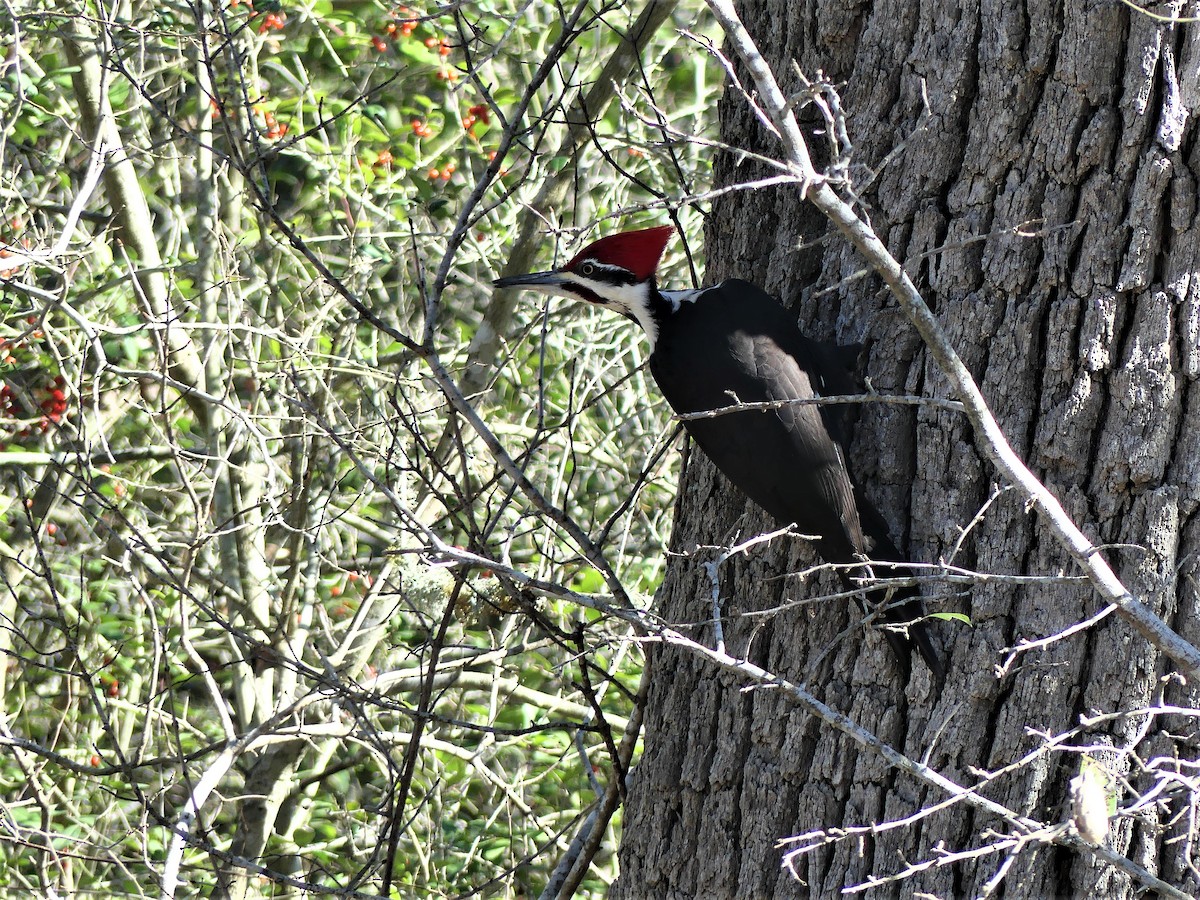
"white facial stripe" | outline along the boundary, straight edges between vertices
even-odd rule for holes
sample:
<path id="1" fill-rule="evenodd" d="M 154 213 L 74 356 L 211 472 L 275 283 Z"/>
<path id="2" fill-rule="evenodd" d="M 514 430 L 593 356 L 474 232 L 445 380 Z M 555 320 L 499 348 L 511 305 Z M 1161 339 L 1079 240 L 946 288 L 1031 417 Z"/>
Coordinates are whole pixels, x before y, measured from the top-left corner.
<path id="1" fill-rule="evenodd" d="M 625 276 L 632 277 L 631 273 L 623 267 L 612 264 L 601 262 L 594 260 L 590 260 L 583 264 L 594 266 L 595 269 L 609 272 L 618 273 Z"/>
<path id="2" fill-rule="evenodd" d="M 601 298 L 605 307 L 633 318 L 643 329 L 647 336 L 652 352 L 658 335 L 658 329 L 650 308 L 650 282 L 615 285 L 590 279 L 570 272 L 564 272 L 563 277 L 587 289 Z"/>
<path id="3" fill-rule="evenodd" d="M 678 312 L 682 303 L 689 302 L 695 302 L 708 288 L 701 288 L 700 289 L 669 291 L 661 291 L 662 296 L 668 300 L 674 312 Z"/>

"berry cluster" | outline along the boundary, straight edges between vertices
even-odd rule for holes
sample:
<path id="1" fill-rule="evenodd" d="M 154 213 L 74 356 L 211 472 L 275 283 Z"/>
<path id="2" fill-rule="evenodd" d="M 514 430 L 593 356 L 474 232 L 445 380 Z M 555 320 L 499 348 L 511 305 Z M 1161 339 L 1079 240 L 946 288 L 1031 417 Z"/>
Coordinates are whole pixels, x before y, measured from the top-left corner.
<path id="1" fill-rule="evenodd" d="M 258 34 L 263 35 L 272 30 L 277 31 L 282 30 L 286 24 L 286 14 L 281 11 L 267 12 L 258 26 Z M 244 5 L 249 11 L 249 19 L 252 20 L 258 17 L 259 13 L 254 7 L 254 0 L 230 0 L 229 8 L 232 10 Z"/>
<path id="2" fill-rule="evenodd" d="M 0 415 L 23 426 L 13 435 L 17 441 L 24 441 L 36 431 L 46 433 L 52 424 L 62 421 L 68 411 L 68 399 L 64 390 L 65 380 L 60 374 L 24 394 L 7 382 L 0 382 Z M 37 403 L 37 407 L 34 411 L 28 408 L 27 402 Z M 0 440 L 0 450 L 5 449 L 5 443 Z M 0 347 L 0 353 L 7 353 L 6 349 Z M 28 422 L 36 415 L 36 423 Z"/>
<path id="3" fill-rule="evenodd" d="M 462 120 L 463 128 L 469 132 L 472 137 L 476 137 L 474 127 L 477 122 L 481 122 L 485 125 L 490 124 L 490 112 L 488 108 L 484 103 L 471 106 L 468 110 L 467 114 Z"/>
<path id="4" fill-rule="evenodd" d="M 456 162 L 450 161 L 440 170 L 436 167 L 430 168 L 427 173 L 427 177 L 432 181 L 436 180 L 449 181 L 456 170 Z"/>
<path id="5" fill-rule="evenodd" d="M 276 140 L 282 138 L 288 133 L 289 127 L 286 123 L 279 123 L 272 112 L 260 106 L 254 106 L 253 111 L 262 118 L 265 126 L 265 137 L 270 140 Z"/>
<path id="6" fill-rule="evenodd" d="M 390 20 L 384 25 L 382 33 L 371 36 L 371 43 L 376 52 L 382 53 L 388 50 L 389 42 L 413 37 L 415 32 L 422 24 L 421 14 L 406 6 L 400 6 L 390 14 Z M 423 39 L 424 45 L 432 50 L 436 50 L 443 63 L 435 74 L 436 79 L 452 83 L 458 80 L 459 74 L 445 64 L 452 53 L 453 47 L 448 38 L 442 35 L 430 35 Z"/>
<path id="7" fill-rule="evenodd" d="M 440 57 L 448 57 L 451 52 L 451 47 L 446 37 L 435 37 L 431 36 L 425 40 L 425 47 L 432 49 L 437 48 Z"/>
<path id="8" fill-rule="evenodd" d="M 420 23 L 419 16 L 406 6 L 401 6 L 391 14 L 391 19 L 384 28 L 384 35 L 393 40 L 410 37 Z M 372 39 L 372 44 L 379 53 L 387 49 L 387 44 L 383 36 L 376 35 Z"/>
<path id="9" fill-rule="evenodd" d="M 0 279 L 6 279 L 14 277 L 19 271 L 19 267 L 13 267 L 15 268 L 0 269 Z M 12 254 L 11 250 L 5 247 L 0 247 L 0 259 L 9 258 Z"/>
<path id="10" fill-rule="evenodd" d="M 21 418 L 23 411 L 15 394 L 9 384 L 6 382 L 0 384 L 0 415 L 10 418 Z"/>
<path id="11" fill-rule="evenodd" d="M 269 31 L 274 30 L 278 31 L 284 29 L 286 22 L 286 15 L 282 12 L 272 12 L 266 14 L 258 29 L 260 35 L 265 34 Z"/>
<path id="12" fill-rule="evenodd" d="M 345 577 L 345 586 L 338 580 L 329 587 L 329 595 L 334 602 L 330 611 L 334 619 L 345 619 L 352 614 L 356 605 L 352 600 L 348 603 L 345 599 L 341 599 L 344 593 L 349 592 L 353 586 L 357 585 L 357 593 L 361 594 L 369 591 L 373 583 L 372 575 L 349 571 Z"/>
<path id="13" fill-rule="evenodd" d="M 278 122 L 274 114 L 260 105 L 256 105 L 252 107 L 252 112 L 263 120 L 264 130 L 264 136 L 270 140 L 276 140 L 286 136 L 289 130 L 289 124 Z M 210 99 L 210 107 L 215 119 L 221 118 L 225 111 L 221 102 L 215 97 Z"/>
<path id="14" fill-rule="evenodd" d="M 17 236 L 23 229 L 23 221 L 18 217 L 14 216 L 6 223 L 0 238 L 0 260 L 13 257 L 13 249 L 18 246 L 27 250 L 31 247 L 31 242 L 28 236 L 19 237 L 19 242 Z M 0 279 L 7 279 L 12 278 L 19 273 L 20 266 L 6 266 L 0 263 Z"/>

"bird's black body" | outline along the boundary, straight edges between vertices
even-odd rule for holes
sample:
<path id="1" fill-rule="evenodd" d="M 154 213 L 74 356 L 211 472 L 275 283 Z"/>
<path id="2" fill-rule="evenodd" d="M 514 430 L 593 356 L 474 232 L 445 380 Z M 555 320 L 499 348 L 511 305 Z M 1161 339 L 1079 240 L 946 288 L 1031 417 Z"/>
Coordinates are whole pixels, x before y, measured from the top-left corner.
<path id="1" fill-rule="evenodd" d="M 748 282 L 732 279 L 701 294 L 661 320 L 659 336 L 649 362 L 651 372 L 671 407 L 680 415 L 722 409 L 738 403 L 793 400 L 857 392 L 834 347 L 805 338 L 780 302 Z M 863 549 L 853 490 L 844 461 L 843 409 L 837 406 L 793 405 L 767 411 L 734 412 L 717 417 L 685 420 L 685 427 L 715 465 L 749 497 L 782 523 L 793 523 L 803 533 L 821 537 L 817 548 L 830 560 L 847 561 Z"/>
<path id="2" fill-rule="evenodd" d="M 748 282 L 731 279 L 674 308 L 666 299 L 657 304 L 659 331 L 648 365 L 666 399 L 678 414 L 724 409 L 736 403 L 756 403 L 853 394 L 860 392 L 847 370 L 846 349 L 808 339 L 799 330 L 791 313 L 776 299 Z M 800 533 L 816 537 L 815 546 L 826 562 L 846 564 L 870 559 L 878 563 L 904 561 L 885 531 L 884 521 L 855 486 L 846 463 L 845 407 L 838 405 L 794 404 L 773 409 L 733 412 L 711 418 L 685 419 L 685 428 L 717 468 L 740 490 L 782 524 L 794 524 Z M 934 672 L 941 673 L 941 663 L 920 620 L 924 613 L 917 590 L 901 589 L 881 617 L 885 623 L 908 623 L 913 641 Z M 909 646 L 902 634 L 887 632 L 901 662 L 907 665 Z M 910 576 L 909 570 L 878 566 L 880 576 Z"/>
<path id="3" fill-rule="evenodd" d="M 673 229 L 664 226 L 612 235 L 591 244 L 560 269 L 498 279 L 496 287 L 523 287 L 553 294 L 564 294 L 623 313 L 643 327 L 651 345 L 650 370 L 671 407 L 679 414 L 704 413 L 742 403 L 800 400 L 858 392 L 847 368 L 846 349 L 808 339 L 799 330 L 794 316 L 775 298 L 748 282 L 734 279 L 701 291 L 660 293 L 654 271 Z M 848 585 L 867 575 L 910 577 L 882 519 L 856 486 L 846 464 L 845 408 L 839 405 L 789 404 L 763 411 L 748 410 L 684 420 L 686 429 L 721 472 L 747 496 L 784 525 L 794 524 L 800 533 L 813 536 L 817 550 L 828 563 L 847 564 L 841 575 Z M 902 666 L 908 668 L 913 645 L 938 677 L 944 672 L 923 620 L 924 608 L 919 592 L 912 587 L 897 589 L 880 615 L 884 623 L 907 627 L 907 634 L 893 628 L 885 632 Z"/>

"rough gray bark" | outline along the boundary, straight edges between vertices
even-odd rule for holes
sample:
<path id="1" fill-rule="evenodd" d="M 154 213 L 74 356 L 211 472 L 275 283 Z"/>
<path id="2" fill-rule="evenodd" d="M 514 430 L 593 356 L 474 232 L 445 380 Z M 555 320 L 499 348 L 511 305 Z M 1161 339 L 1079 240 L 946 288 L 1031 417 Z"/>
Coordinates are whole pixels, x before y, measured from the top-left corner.
<path id="1" fill-rule="evenodd" d="M 743 4 L 741 16 L 785 85 L 792 60 L 841 82 L 857 164 L 875 167 L 904 144 L 865 194 L 872 222 L 934 307 L 1018 450 L 1096 541 L 1117 546 L 1109 556 L 1125 584 L 1193 644 L 1199 639 L 1197 576 L 1200 565 L 1200 236 L 1195 219 L 1197 149 L 1190 113 L 1200 94 L 1200 50 L 1193 26 L 1171 27 L 1111 3 L 998 5 L 817 2 Z M 646 716 L 646 750 L 630 791 L 617 896 L 832 896 L 843 887 L 931 858 L 934 845 L 953 852 L 983 845 L 1001 825 L 959 807 L 906 827 L 816 851 L 799 861 L 800 883 L 780 868 L 778 837 L 903 817 L 943 797 L 890 770 L 767 691 L 741 693 L 734 681 L 679 651 L 661 648 Z M 1000 678 L 995 667 L 1018 639 L 1050 636 L 1098 612 L 1092 592 L 1082 587 L 981 585 L 930 604 L 970 614 L 973 626 L 939 625 L 952 673 L 940 695 L 921 666 L 904 686 L 880 635 L 852 628 L 814 669 L 810 666 L 854 619 L 842 602 L 797 607 L 764 619 L 737 615 L 836 588 L 774 577 L 813 562 L 802 546 L 777 541 L 725 566 L 721 585 L 729 650 L 809 686 L 824 700 L 901 750 L 964 784 L 1016 760 L 1041 742 L 1030 730 L 1056 734 L 1078 725 L 1080 715 L 1138 709 L 1153 702 L 1169 663 L 1116 617 L 1024 656 Z M 708 238 L 710 283 L 732 275 L 755 278 L 796 305 L 802 327 L 815 337 L 870 344 L 869 376 L 877 390 L 945 396 L 945 385 L 877 279 L 867 277 L 819 294 L 863 266 L 837 237 L 812 247 L 829 230 L 790 188 L 727 196 L 715 207 Z M 944 558 L 991 493 L 994 478 L 964 421 L 943 410 L 876 405 L 859 415 L 853 466 L 914 560 Z M 990 507 L 954 562 L 994 573 L 1058 574 L 1070 561 L 1037 521 L 1007 494 Z M 672 547 L 678 551 L 767 530 L 772 523 L 729 489 L 699 452 L 692 454 L 681 487 Z M 1050 847 L 1020 853 L 1002 882 L 1008 896 L 1134 896 L 1130 880 L 1073 851 Z M 1114 820 L 1109 845 L 1171 883 L 1195 892 L 1183 796 L 1141 817 Z M 1046 754 L 990 785 L 986 796 L 1051 825 L 1064 820 L 1078 753 Z M 1194 722 L 1134 715 L 1092 729 L 1072 743 L 1135 748 L 1139 757 L 1197 757 Z M 977 896 L 1004 859 L 993 854 L 920 873 L 865 896 Z M 709 584 L 699 556 L 673 558 L 658 601 L 672 622 L 699 622 L 709 617 Z M 739 95 L 729 91 L 721 107 L 726 141 L 769 155 L 775 148 Z M 721 184 L 750 179 L 755 169 L 728 156 L 716 160 Z M 1116 751 L 1111 764 L 1143 792 L 1151 782 Z M 1165 701 L 1195 708 L 1196 695 L 1170 683 Z M 932 111 L 922 129 L 921 79 Z"/>

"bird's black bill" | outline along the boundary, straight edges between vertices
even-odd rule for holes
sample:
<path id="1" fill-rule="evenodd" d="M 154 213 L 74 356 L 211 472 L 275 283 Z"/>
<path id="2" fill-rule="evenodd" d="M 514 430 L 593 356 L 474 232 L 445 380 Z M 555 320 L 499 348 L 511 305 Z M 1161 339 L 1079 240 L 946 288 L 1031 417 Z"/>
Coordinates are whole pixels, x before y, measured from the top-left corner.
<path id="1" fill-rule="evenodd" d="M 493 281 L 493 286 L 497 288 L 536 287 L 554 287 L 569 283 L 558 270 L 502 277 Z"/>

